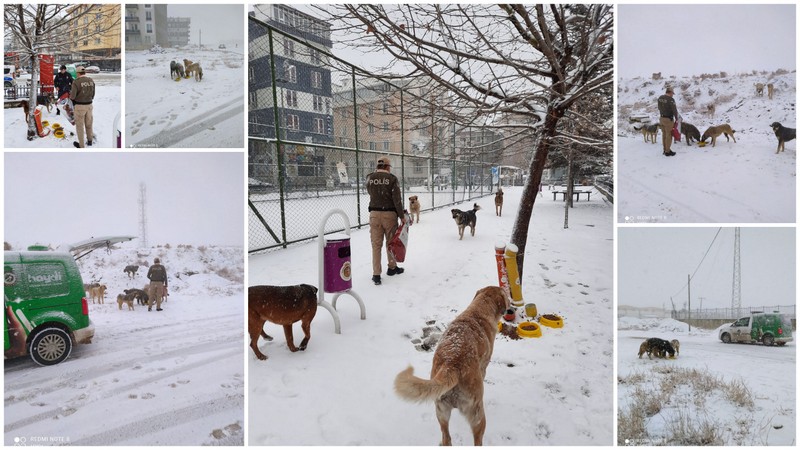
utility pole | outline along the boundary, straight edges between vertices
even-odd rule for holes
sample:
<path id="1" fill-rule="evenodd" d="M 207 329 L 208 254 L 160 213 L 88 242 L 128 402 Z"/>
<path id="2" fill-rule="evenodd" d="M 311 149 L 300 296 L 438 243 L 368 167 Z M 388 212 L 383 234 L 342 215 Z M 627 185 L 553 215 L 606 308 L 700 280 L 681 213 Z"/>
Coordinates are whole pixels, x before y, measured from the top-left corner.
<path id="1" fill-rule="evenodd" d="M 691 332 L 691 297 L 690 292 L 691 288 L 690 284 L 691 280 L 691 275 L 687 275 L 687 281 L 688 303 L 688 316 L 689 332 Z"/>
<path id="2" fill-rule="evenodd" d="M 139 221 L 140 241 L 143 248 L 149 247 L 147 239 L 147 235 L 146 196 L 146 186 L 144 183 L 140 183 L 139 204 L 139 213 L 140 217 Z"/>
<path id="3" fill-rule="evenodd" d="M 735 230 L 733 272 L 732 301 L 732 308 L 736 310 L 738 316 L 738 311 L 741 307 L 741 277 L 740 254 L 740 228 L 736 226 Z"/>

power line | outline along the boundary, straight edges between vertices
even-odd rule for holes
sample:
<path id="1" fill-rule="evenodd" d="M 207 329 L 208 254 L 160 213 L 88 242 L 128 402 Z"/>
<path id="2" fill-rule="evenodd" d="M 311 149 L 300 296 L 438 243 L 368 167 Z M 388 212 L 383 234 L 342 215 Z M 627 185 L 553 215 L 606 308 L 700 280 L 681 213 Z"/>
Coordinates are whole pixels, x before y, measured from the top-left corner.
<path id="1" fill-rule="evenodd" d="M 716 240 L 722 229 L 721 227 L 720 227 L 712 240 L 711 244 L 709 246 L 700 262 L 690 277 L 690 280 L 694 278 L 694 276 L 699 269 L 709 252 L 711 248 Z M 679 294 L 685 289 L 687 288 L 689 281 L 685 284 L 674 294 L 670 297 L 675 297 Z"/>

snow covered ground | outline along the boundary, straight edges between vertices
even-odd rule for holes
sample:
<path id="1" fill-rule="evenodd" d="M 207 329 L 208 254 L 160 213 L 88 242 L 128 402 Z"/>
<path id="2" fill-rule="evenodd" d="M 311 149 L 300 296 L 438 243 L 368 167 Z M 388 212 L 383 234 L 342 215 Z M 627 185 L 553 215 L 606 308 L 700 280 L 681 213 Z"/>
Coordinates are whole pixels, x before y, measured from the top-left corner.
<path id="1" fill-rule="evenodd" d="M 663 380 L 671 373 L 679 369 L 708 371 L 711 376 L 728 383 L 741 382 L 752 394 L 753 406 L 738 406 L 724 397 L 713 393 L 705 400 L 689 392 L 673 395 L 671 402 L 663 404 L 661 410 L 648 419 L 645 426 L 650 438 L 639 442 L 628 442 L 627 445 L 680 445 L 680 443 L 666 441 L 669 434 L 666 430 L 683 420 L 697 427 L 707 421 L 721 437 L 723 445 L 769 445 L 792 446 L 796 444 L 796 387 L 796 346 L 794 342 L 782 347 L 741 344 L 724 344 L 718 339 L 716 330 L 688 329 L 688 325 L 671 319 L 643 319 L 620 317 L 618 324 L 618 380 L 636 380 L 639 373 L 639 383 L 627 382 L 618 385 L 618 403 L 621 411 L 627 411 L 636 390 L 641 389 L 654 395 L 661 390 Z M 676 359 L 638 358 L 638 349 L 643 339 L 657 337 L 668 340 L 676 339 L 680 340 L 680 352 Z"/>
<path id="2" fill-rule="evenodd" d="M 127 52 L 125 59 L 126 80 L 125 147 L 188 148 L 244 148 L 244 57 L 242 48 L 216 49 L 187 48 L 167 48 L 164 54 L 152 54 L 148 52 Z M 170 76 L 170 62 L 174 60 L 183 64 L 183 59 L 199 62 L 203 70 L 203 81 L 197 82 L 194 77 L 176 82 Z"/>
<path id="3" fill-rule="evenodd" d="M 411 363 L 420 377 L 429 375 L 433 352 L 418 352 L 411 340 L 420 337 L 427 320 L 445 326 L 469 304 L 479 288 L 498 284 L 494 254 L 495 242 L 508 242 L 522 188 L 505 187 L 504 217 L 494 215 L 493 197 L 480 198 L 476 236 L 465 235 L 460 242 L 449 208 L 421 213 L 421 221 L 411 227 L 404 274 L 386 277 L 385 255 L 383 285 L 376 286 L 371 283 L 371 252 L 368 229 L 351 230 L 353 289 L 366 304 L 366 320 L 360 321 L 358 303 L 346 294 L 337 299 L 342 335 L 335 334 L 332 316 L 323 307 L 317 310 L 307 351 L 292 353 L 288 349 L 280 327 L 268 322 L 263 329 L 275 338 L 271 343 L 260 340 L 259 347 L 270 358 L 261 362 L 248 350 L 249 445 L 438 445 L 441 436 L 432 403 L 416 404 L 404 402 L 393 393 L 394 376 Z M 546 191 L 535 204 L 522 282 L 524 301 L 535 303 L 540 314 L 555 313 L 565 318 L 563 329 L 544 328 L 542 338 L 517 340 L 498 335 L 486 376 L 484 397 L 487 419 L 484 445 L 612 445 L 613 437 L 612 207 L 595 192 L 591 201 L 576 202 L 570 213 L 570 229 L 563 230 L 563 201 L 553 201 Z M 288 285 L 304 283 L 318 285 L 318 241 L 249 257 L 249 285 Z M 460 413 L 454 411 L 450 426 L 454 445 L 471 445 L 471 430 Z M 296 344 L 303 338 L 298 324 L 294 328 Z M 471 202 L 455 206 L 469 209 Z"/>
<path id="4" fill-rule="evenodd" d="M 244 445 L 243 252 L 241 247 L 196 247 L 179 245 L 168 248 L 136 249 L 134 240 L 109 253 L 99 249 L 78 262 L 84 282 L 97 281 L 108 285 L 105 304 L 90 304 L 90 317 L 97 329 L 92 344 L 75 346 L 70 357 L 57 366 L 39 367 L 27 357 L 4 361 L 4 444 L 51 445 Z M 133 281 L 122 271 L 127 264 L 152 263 L 154 257 L 161 257 L 170 277 L 169 298 L 160 312 L 136 305 L 134 311 L 118 310 L 116 295 L 126 288 L 140 288 L 145 284 L 147 267 L 143 266 Z"/>
<path id="5" fill-rule="evenodd" d="M 96 83 L 95 98 L 93 102 L 93 132 L 97 139 L 92 148 L 116 148 L 116 132 L 114 125 L 114 120 L 121 111 L 120 73 L 115 73 L 88 74 Z M 58 148 L 75 149 L 72 142 L 77 140 L 77 134 L 69 135 L 75 132 L 75 127 L 68 122 L 63 114 L 57 116 L 55 106 L 49 113 L 45 109 L 41 120 L 49 122 L 51 127 L 56 123 L 61 125 L 66 131 L 66 136 L 62 139 L 56 138 L 52 132 L 44 138 L 38 138 L 31 141 L 27 141 L 27 127 L 22 107 L 4 109 L 4 148 Z"/>
<path id="6" fill-rule="evenodd" d="M 618 129 L 617 175 L 618 223 L 658 222 L 663 223 L 793 223 L 796 219 L 796 141 L 787 142 L 785 152 L 776 155 L 777 139 L 769 125 L 777 121 L 788 127 L 796 128 L 796 71 L 788 73 L 767 73 L 732 75 L 722 78 L 687 77 L 656 81 L 642 78 L 620 79 L 618 93 L 619 116 Z M 664 93 L 666 82 L 674 87 L 676 104 L 684 122 L 695 125 L 701 134 L 711 125 L 730 124 L 735 132 L 736 142 L 728 142 L 722 135 L 714 147 L 686 146 L 684 141 L 673 145 L 674 157 L 662 156 L 662 139 L 660 131 L 656 144 L 645 143 L 642 134 L 632 128 L 643 125 L 630 123 L 628 118 L 644 116 L 647 123 L 658 123 L 657 98 Z M 755 95 L 754 83 L 775 83 L 774 99 Z M 707 113 L 707 106 L 713 102 L 717 107 L 713 120 Z"/>

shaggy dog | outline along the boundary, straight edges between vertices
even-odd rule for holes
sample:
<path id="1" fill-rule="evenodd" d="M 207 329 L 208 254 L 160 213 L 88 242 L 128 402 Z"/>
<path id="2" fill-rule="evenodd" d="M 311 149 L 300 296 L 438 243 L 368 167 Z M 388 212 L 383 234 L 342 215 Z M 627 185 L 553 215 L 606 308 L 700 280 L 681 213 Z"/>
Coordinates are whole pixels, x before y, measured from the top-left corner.
<path id="1" fill-rule="evenodd" d="M 172 79 L 181 78 L 184 76 L 184 66 L 179 63 L 171 60 L 170 65 L 170 76 Z"/>
<path id="2" fill-rule="evenodd" d="M 185 71 L 187 79 L 192 76 L 190 75 L 194 72 L 196 81 L 202 81 L 203 72 L 199 62 L 195 62 L 188 66 L 187 65 Z"/>
<path id="3" fill-rule="evenodd" d="M 726 141 L 730 141 L 729 137 L 736 141 L 734 134 L 736 132 L 727 123 L 722 125 L 714 126 L 710 127 L 704 132 L 700 141 L 705 143 L 707 139 L 711 138 L 712 147 L 714 147 L 716 142 L 716 138 L 723 134 L 725 135 Z"/>
<path id="4" fill-rule="evenodd" d="M 690 147 L 693 140 L 696 142 L 700 141 L 701 136 L 699 130 L 693 125 L 688 123 L 682 122 L 680 128 L 680 133 L 686 136 L 686 144 Z"/>
<path id="5" fill-rule="evenodd" d="M 140 305 L 147 305 L 149 302 L 149 295 L 146 290 L 136 289 L 125 289 L 124 291 L 126 295 L 130 295 L 132 299 L 136 299 Z"/>
<path id="6" fill-rule="evenodd" d="M 133 298 L 133 294 L 118 294 L 117 299 L 119 310 L 122 310 L 122 307 L 123 303 L 127 304 L 128 308 L 130 311 L 134 310 Z"/>
<path id="7" fill-rule="evenodd" d="M 796 129 L 782 126 L 779 122 L 773 122 L 771 126 L 775 134 L 778 139 L 778 146 L 776 154 L 785 150 L 785 142 L 790 141 L 796 138 Z"/>
<path id="8" fill-rule="evenodd" d="M 419 223 L 420 219 L 419 218 L 421 208 L 420 204 L 418 200 L 418 196 L 409 196 L 409 209 L 412 217 L 416 216 L 415 217 L 415 222 Z"/>
<path id="9" fill-rule="evenodd" d="M 679 341 L 676 339 L 674 339 L 669 342 L 675 351 L 676 354 L 679 355 L 679 351 L 680 345 Z"/>
<path id="10" fill-rule="evenodd" d="M 293 352 L 305 350 L 310 338 L 310 326 L 317 309 L 317 287 L 305 284 L 292 286 L 252 286 L 248 288 L 248 328 L 251 348 L 259 360 L 266 360 L 267 356 L 260 351 L 257 345 L 259 336 L 271 341 L 273 339 L 263 331 L 263 325 L 267 321 L 283 326 L 285 335 L 289 349 Z M 292 325 L 298 321 L 302 321 L 301 326 L 305 336 L 299 347 L 294 347 Z"/>
<path id="11" fill-rule="evenodd" d="M 128 265 L 124 268 L 123 272 L 125 273 L 131 278 L 135 277 L 139 267 L 138 265 Z"/>
<path id="12" fill-rule="evenodd" d="M 674 357 L 675 351 L 671 344 L 667 341 L 659 338 L 651 338 L 647 340 L 648 346 L 651 352 L 656 354 L 657 357 L 665 358 L 667 353 L 669 353 L 670 357 Z"/>
<path id="13" fill-rule="evenodd" d="M 455 221 L 458 227 L 459 235 L 460 236 L 459 240 L 463 239 L 464 230 L 467 225 L 471 228 L 471 235 L 474 236 L 476 223 L 477 219 L 476 212 L 482 208 L 475 203 L 472 210 L 464 211 L 457 209 L 451 209 L 452 217 Z"/>
<path id="14" fill-rule="evenodd" d="M 95 299 L 97 299 L 98 304 L 104 304 L 104 295 L 107 288 L 105 284 L 101 284 L 91 288 L 90 292 L 93 304 L 95 303 Z"/>
<path id="15" fill-rule="evenodd" d="M 503 198 L 504 192 L 503 194 L 502 188 L 498 188 L 498 190 L 495 194 L 495 199 L 494 199 L 496 210 L 496 215 L 498 216 L 502 216 Z"/>
<path id="16" fill-rule="evenodd" d="M 764 83 L 758 83 L 756 84 L 755 85 L 756 91 L 756 95 L 759 96 L 763 96 Z"/>
<path id="17" fill-rule="evenodd" d="M 641 131 L 644 137 L 644 141 L 645 143 L 649 142 L 656 143 L 658 133 L 659 129 L 659 124 L 651 124 L 649 125 L 644 125 L 640 128 L 633 127 L 637 131 Z"/>
<path id="18" fill-rule="evenodd" d="M 420 402 L 433 400 L 442 435 L 441 445 L 447 446 L 451 445 L 451 437 L 449 431 L 449 422 L 452 409 L 458 409 L 466 418 L 471 427 L 475 445 L 481 445 L 486 426 L 486 421 L 483 398 L 484 389 L 483 385 L 487 367 L 492 356 L 493 346 L 498 329 L 498 321 L 509 305 L 509 300 L 502 288 L 491 286 L 479 290 L 468 307 L 451 322 L 438 344 L 433 357 L 430 380 L 422 379 L 413 375 L 413 367 L 409 367 L 397 375 L 394 383 L 396 394 L 406 400 Z"/>

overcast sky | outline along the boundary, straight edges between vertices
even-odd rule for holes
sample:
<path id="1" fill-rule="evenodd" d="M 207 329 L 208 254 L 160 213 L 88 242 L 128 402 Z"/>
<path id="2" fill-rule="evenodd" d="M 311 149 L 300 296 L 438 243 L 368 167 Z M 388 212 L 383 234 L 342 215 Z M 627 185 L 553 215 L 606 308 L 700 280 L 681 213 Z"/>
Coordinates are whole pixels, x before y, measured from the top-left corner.
<path id="1" fill-rule="evenodd" d="M 618 5 L 618 69 L 620 78 L 632 78 L 638 76 L 650 77 L 654 72 L 661 72 L 663 76 L 675 75 L 682 76 L 725 71 L 731 74 L 758 70 L 795 69 L 796 36 L 795 5 L 700 5 L 681 4 L 677 5 Z"/>
<path id="2" fill-rule="evenodd" d="M 702 296 L 703 308 L 728 308 L 732 304 L 734 228 L 723 228 L 699 269 L 695 272 L 718 231 L 718 227 L 637 227 L 620 227 L 618 231 L 618 293 L 619 305 L 671 308 L 670 296 L 680 310 L 688 300 L 686 287 L 688 275 L 694 274 L 691 285 L 692 309 L 698 306 Z M 795 234 L 794 228 L 759 228 L 741 227 L 740 245 L 742 306 L 760 306 L 793 305 L 796 297 Z"/>
<path id="3" fill-rule="evenodd" d="M 173 153 L 161 151 L 150 153 L 129 152 L 111 153 L 4 153 L 4 239 L 17 248 L 36 243 L 59 245 L 107 235 L 139 235 L 139 183 L 146 184 L 148 239 L 150 246 L 161 244 L 224 245 L 244 246 L 244 166 L 242 153 Z"/>
<path id="4" fill-rule="evenodd" d="M 167 11 L 168 17 L 191 17 L 190 34 L 190 44 L 199 44 L 200 33 L 202 29 L 202 45 L 215 47 L 222 43 L 229 44 L 235 42 L 240 44 L 244 42 L 245 31 L 244 24 L 245 14 L 244 6 L 240 4 L 226 5 L 176 4 L 168 4 Z"/>

